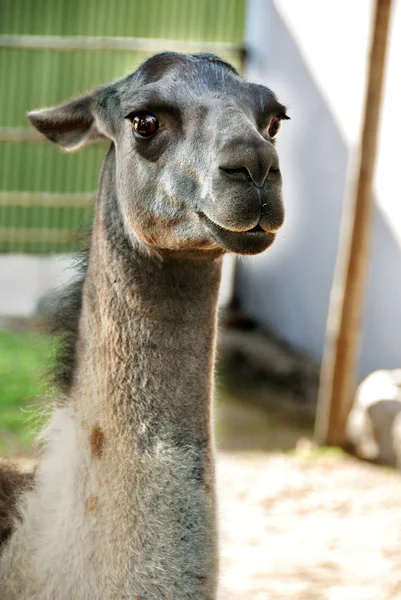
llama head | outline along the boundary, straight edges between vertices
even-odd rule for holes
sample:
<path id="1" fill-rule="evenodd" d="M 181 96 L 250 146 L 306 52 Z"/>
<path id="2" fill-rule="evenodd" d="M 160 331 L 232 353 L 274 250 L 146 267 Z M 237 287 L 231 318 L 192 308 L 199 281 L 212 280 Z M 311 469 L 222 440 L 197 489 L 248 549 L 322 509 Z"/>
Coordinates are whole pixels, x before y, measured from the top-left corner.
<path id="1" fill-rule="evenodd" d="M 233 252 L 244 254 L 256 254 L 266 249 L 274 240 L 276 232 L 283 222 L 282 184 L 278 156 L 273 142 L 282 120 L 287 118 L 285 108 L 269 88 L 244 81 L 231 66 L 213 55 L 203 54 L 187 55 L 167 52 L 151 57 L 134 73 L 60 106 L 32 112 L 28 115 L 31 122 L 44 136 L 67 150 L 74 150 L 99 137 L 108 138 L 116 148 L 112 177 L 126 234 L 134 242 L 144 244 L 156 251 Z"/>

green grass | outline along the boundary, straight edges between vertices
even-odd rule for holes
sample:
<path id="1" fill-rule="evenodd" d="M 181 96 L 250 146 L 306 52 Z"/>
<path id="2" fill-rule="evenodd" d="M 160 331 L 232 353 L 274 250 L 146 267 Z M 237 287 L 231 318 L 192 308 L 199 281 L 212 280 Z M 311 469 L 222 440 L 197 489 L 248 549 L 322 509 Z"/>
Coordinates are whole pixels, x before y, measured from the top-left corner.
<path id="1" fill-rule="evenodd" d="M 52 343 L 49 337 L 30 332 L 4 332 L 0 333 L 0 453 L 8 453 L 23 452 L 29 450 L 38 427 L 43 423 L 43 416 L 41 416 L 40 405 L 43 399 L 48 392 L 46 373 L 49 367 L 52 351 Z"/>
<path id="2" fill-rule="evenodd" d="M 45 422 L 44 412 L 49 405 L 50 392 L 47 375 L 55 349 L 55 341 L 50 336 L 40 335 L 32 331 L 10 332 L 0 331 L 0 455 L 28 455 L 32 453 L 34 438 Z M 331 448 L 324 449 L 311 447 L 304 451 L 297 446 L 299 438 L 310 438 L 312 432 L 311 425 L 298 420 L 295 414 L 290 414 L 280 408 L 280 393 L 269 388 L 264 388 L 264 394 L 272 398 L 273 404 L 269 407 L 252 402 L 252 389 L 236 389 L 221 381 L 216 387 L 216 433 L 218 448 L 233 451 L 291 451 L 302 456 L 307 460 L 313 460 L 321 457 L 340 458 L 339 450 Z"/>

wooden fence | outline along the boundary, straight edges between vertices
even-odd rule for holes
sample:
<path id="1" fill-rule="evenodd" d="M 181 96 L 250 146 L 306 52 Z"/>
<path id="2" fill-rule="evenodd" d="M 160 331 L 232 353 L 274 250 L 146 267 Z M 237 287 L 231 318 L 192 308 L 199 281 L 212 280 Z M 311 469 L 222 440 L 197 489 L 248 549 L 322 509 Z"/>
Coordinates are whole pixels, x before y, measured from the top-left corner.
<path id="1" fill-rule="evenodd" d="M 27 126 L 25 115 L 29 110 L 63 101 L 103 82 L 117 78 L 132 70 L 149 55 L 162 50 L 176 50 L 186 52 L 212 52 L 242 68 L 246 55 L 242 44 L 245 0 L 114 0 L 113 4 L 105 0 L 59 0 L 53 3 L 48 0 L 3 0 L 0 24 L 0 179 L 0 252 L 50 253 L 71 251 L 79 245 L 76 229 L 91 218 L 94 192 L 105 147 L 102 143 L 92 145 L 76 154 L 64 154 L 48 143 Z"/>

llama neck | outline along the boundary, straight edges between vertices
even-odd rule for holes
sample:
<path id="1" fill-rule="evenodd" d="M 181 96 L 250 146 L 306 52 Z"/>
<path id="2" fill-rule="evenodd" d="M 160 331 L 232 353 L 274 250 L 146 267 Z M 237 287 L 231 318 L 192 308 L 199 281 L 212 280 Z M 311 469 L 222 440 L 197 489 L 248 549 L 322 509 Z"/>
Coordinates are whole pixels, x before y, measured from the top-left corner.
<path id="1" fill-rule="evenodd" d="M 101 195 L 93 232 L 89 264 L 84 286 L 74 374 L 67 404 L 55 412 L 45 435 L 49 443 L 38 471 L 36 489 L 24 499 L 24 519 L 2 556 L 5 572 L 10 573 L 5 594 L 10 599 L 43 600 L 45 589 L 47 598 L 86 600 L 96 598 L 138 600 L 214 600 L 216 596 L 217 568 L 213 446 L 211 428 L 211 403 L 216 311 L 221 266 L 219 260 L 165 258 L 161 260 L 149 256 L 125 240 L 122 223 L 118 220 L 112 183 L 112 170 L 102 176 Z"/>
<path id="2" fill-rule="evenodd" d="M 85 286 L 78 344 L 79 360 L 76 372 L 72 395 L 83 397 L 93 381 L 96 381 L 96 394 L 91 393 L 87 408 L 89 412 L 93 401 L 108 419 L 119 420 L 124 424 L 125 434 L 131 436 L 139 444 L 151 444 L 162 438 L 174 444 L 207 443 L 209 436 L 217 300 L 221 269 L 220 261 L 191 260 L 179 261 L 175 258 L 161 260 L 143 255 L 139 250 L 128 261 L 117 253 L 103 247 L 104 241 L 95 239 Z"/>
<path id="3" fill-rule="evenodd" d="M 109 223 L 107 209 L 97 215 L 84 291 L 78 346 L 78 362 L 71 393 L 71 403 L 78 407 L 80 427 L 79 438 L 89 451 L 88 478 L 93 478 L 93 488 L 85 494 L 102 515 L 104 532 L 113 541 L 107 555 L 117 556 L 114 571 L 131 573 L 121 584 L 131 597 L 146 600 L 204 598 L 214 598 L 217 566 L 216 549 L 213 443 L 211 428 L 211 404 L 217 301 L 221 270 L 221 260 L 185 259 L 172 256 L 162 259 L 149 256 L 139 248 L 125 248 L 124 244 L 114 245 L 116 223 Z"/>
<path id="4" fill-rule="evenodd" d="M 113 146 L 107 155 L 101 176 L 99 204 L 95 221 L 88 271 L 83 293 L 83 304 L 77 353 L 78 362 L 72 394 L 84 397 L 87 386 L 96 381 L 96 393 L 91 395 L 106 414 L 125 423 L 123 430 L 139 443 L 151 443 L 152 439 L 168 438 L 172 443 L 181 444 L 209 439 L 210 425 L 210 404 L 212 383 L 217 301 L 221 272 L 220 258 L 208 259 L 201 254 L 195 258 L 172 253 L 162 258 L 152 256 L 140 246 L 127 240 L 119 210 L 115 187 L 115 156 Z M 87 408 L 90 412 L 93 399 Z"/>

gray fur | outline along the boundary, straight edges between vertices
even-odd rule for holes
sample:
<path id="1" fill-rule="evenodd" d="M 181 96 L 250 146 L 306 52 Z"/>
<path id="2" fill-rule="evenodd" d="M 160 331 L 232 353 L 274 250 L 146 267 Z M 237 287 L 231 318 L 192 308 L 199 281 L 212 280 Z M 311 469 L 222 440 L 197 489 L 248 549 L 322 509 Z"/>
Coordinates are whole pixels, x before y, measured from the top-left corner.
<path id="1" fill-rule="evenodd" d="M 4 548 L 0 563 L 0 586 L 7 600 L 94 600 L 98 598 L 136 600 L 216 600 L 218 568 L 212 423 L 212 401 L 217 298 L 221 272 L 221 257 L 226 251 L 252 255 L 269 247 L 284 219 L 277 152 L 266 131 L 270 118 L 286 112 L 269 89 L 243 81 L 232 67 L 214 56 L 164 53 L 148 60 L 134 73 L 64 106 L 30 113 L 31 122 L 50 140 L 71 151 L 102 135 L 112 142 L 102 169 L 87 270 L 82 283 L 82 296 L 75 305 L 72 331 L 68 337 L 70 363 L 65 374 L 67 403 L 56 411 L 45 435 L 48 445 L 38 471 L 36 489 L 25 494 L 19 510 L 21 519 Z M 159 117 L 160 128 L 152 139 L 136 139 L 128 117 L 144 110 Z"/>

